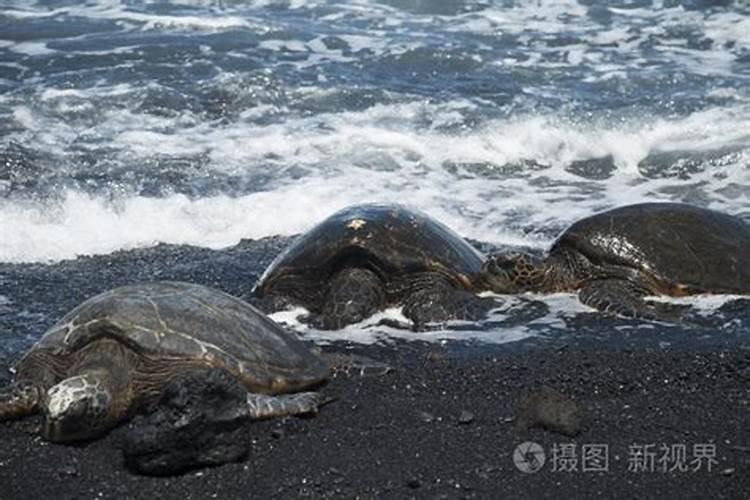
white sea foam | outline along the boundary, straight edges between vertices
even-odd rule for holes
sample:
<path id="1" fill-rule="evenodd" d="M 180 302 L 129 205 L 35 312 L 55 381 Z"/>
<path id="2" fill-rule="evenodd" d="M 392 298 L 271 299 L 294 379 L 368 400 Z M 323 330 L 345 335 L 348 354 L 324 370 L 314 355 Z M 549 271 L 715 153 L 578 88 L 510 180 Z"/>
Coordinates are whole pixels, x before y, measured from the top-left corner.
<path id="1" fill-rule="evenodd" d="M 707 316 L 713 313 L 722 306 L 734 300 L 741 299 L 748 299 L 748 296 L 725 294 L 704 294 L 682 297 L 656 296 L 647 297 L 646 299 L 651 302 L 659 302 L 690 306 L 692 311 L 704 316 Z"/>
<path id="2" fill-rule="evenodd" d="M 750 124 L 746 107 L 714 108 L 692 114 L 682 120 L 648 119 L 608 128 L 574 123 L 557 116 L 532 116 L 493 120 L 469 133 L 453 134 L 434 128 L 460 122 L 475 105 L 459 101 L 440 105 L 414 103 L 374 106 L 365 111 L 320 114 L 267 125 L 237 122 L 222 127 L 183 116 L 166 121 L 162 118 L 120 110 L 104 113 L 91 147 L 96 151 L 102 136 L 111 138 L 108 144 L 114 161 L 137 165 L 155 152 L 165 155 L 206 155 L 211 172 L 249 178 L 266 172 L 275 179 L 261 191 L 243 195 L 191 198 L 179 194 L 157 198 L 133 195 L 117 196 L 112 202 L 108 195 L 89 195 L 68 189 L 59 202 L 34 202 L 12 198 L 0 200 L 0 261 L 54 260 L 164 242 L 223 247 L 247 238 L 302 232 L 340 208 L 362 202 L 402 202 L 424 210 L 465 236 L 493 243 L 543 247 L 568 223 L 604 208 L 642 201 L 681 199 L 680 190 L 708 195 L 711 207 L 735 213 L 750 209 L 750 193 L 741 187 L 750 185 L 750 157 L 746 149 L 688 178 L 646 179 L 639 173 L 639 162 L 654 152 L 685 151 L 701 152 L 745 145 Z M 83 147 L 87 143 L 68 122 L 55 121 L 27 106 L 18 106 L 13 117 L 26 126 L 17 141 L 48 144 L 51 151 L 75 137 Z M 616 168 L 611 178 L 595 181 L 565 170 L 571 162 L 610 155 Z M 531 159 L 542 167 L 501 173 L 508 165 Z M 48 90 L 43 93 L 48 100 L 80 99 L 80 94 Z M 416 123 L 428 116 L 436 125 L 426 129 Z M 304 170 L 305 175 L 283 175 L 290 166 Z"/>
<path id="3" fill-rule="evenodd" d="M 499 344 L 517 341 L 534 335 L 530 329 L 520 325 L 501 329 L 491 329 L 471 328 L 469 323 L 458 321 L 450 322 L 445 328 L 416 332 L 409 329 L 410 321 L 402 315 L 401 308 L 391 308 L 376 314 L 358 323 L 333 331 L 318 330 L 300 321 L 299 317 L 307 313 L 303 308 L 279 312 L 271 315 L 272 319 L 288 326 L 299 332 L 306 338 L 313 340 L 319 345 L 342 340 L 367 345 L 388 342 L 395 339 L 435 342 L 453 340 L 475 340 L 488 343 Z M 488 320 L 502 319 L 504 306 L 490 314 Z M 399 323 L 405 327 L 385 326 L 382 321 Z M 482 326 L 480 322 L 474 324 Z"/>
<path id="4" fill-rule="evenodd" d="M 40 42 L 28 41 L 26 42 L 21 42 L 13 44 L 9 47 L 11 51 L 31 56 L 47 55 L 55 53 L 56 51 L 47 47 L 47 42 Z"/>
<path id="5" fill-rule="evenodd" d="M 334 101 L 341 89 L 325 70 L 318 73 L 322 88 L 276 80 L 276 59 L 269 58 L 268 81 L 254 86 L 243 71 L 223 71 L 198 83 L 200 89 L 173 87 L 160 76 L 144 83 L 108 84 L 106 73 L 91 87 L 54 87 L 41 76 L 25 80 L 23 91 L 0 94 L 0 110 L 11 124 L 2 139 L 60 158 L 58 178 L 78 174 L 67 159 L 82 151 L 106 165 L 147 178 L 155 156 L 202 159 L 200 175 L 235 178 L 252 186 L 249 190 L 194 198 L 174 194 L 156 198 L 136 194 L 139 186 L 103 186 L 93 195 L 69 189 L 59 198 L 10 196 L 0 200 L 0 261 L 54 260 L 163 242 L 222 247 L 246 238 L 302 232 L 343 206 L 367 201 L 406 202 L 438 218 L 465 236 L 493 243 L 543 247 L 571 221 L 612 206 L 651 200 L 697 201 L 734 214 L 750 209 L 750 103 L 743 87 L 707 90 L 706 97 L 729 101 L 677 118 L 640 114 L 634 117 L 508 110 L 482 98 L 428 99 L 373 84 L 373 92 L 387 93 L 385 101 L 356 111 L 339 111 L 333 103 L 319 112 L 316 103 Z M 690 11 L 681 8 L 607 9 L 612 22 L 603 24 L 590 17 L 588 8 L 574 0 L 558 0 L 507 7 L 494 4 L 456 16 L 422 14 L 373 0 L 344 4 L 294 0 L 283 16 L 274 16 L 271 1 L 217 3 L 201 0 L 173 2 L 163 8 L 110 1 L 45 10 L 38 6 L 6 8 L 2 14 L 19 21 L 68 18 L 115 21 L 117 33 L 152 29 L 173 35 L 187 30 L 265 33 L 278 28 L 279 36 L 258 40 L 258 51 L 295 51 L 293 59 L 281 63 L 281 73 L 324 63 L 351 63 L 352 53 L 366 52 L 363 63 L 389 61 L 417 48 L 434 47 L 433 31 L 474 60 L 515 70 L 523 66 L 540 73 L 546 68 L 586 67 L 583 80 L 591 84 L 620 79 L 625 86 L 630 75 L 666 70 L 694 75 L 724 75 L 732 71 L 736 54 L 750 45 L 747 19 L 734 11 Z M 643 160 L 658 153 L 705 154 L 725 150 L 735 152 L 679 176 L 646 178 L 641 170 Z M 146 91 L 184 94 L 198 102 L 163 114 L 140 110 Z M 572 162 L 612 157 L 612 177 L 596 180 L 580 176 L 569 168 Z M 201 115 L 200 104 L 215 97 L 244 103 L 236 117 L 227 118 Z M 45 41 L 0 42 L 5 47 L 40 59 L 50 55 Z M 519 95 L 554 100 L 559 89 L 526 81 Z M 712 40 L 703 50 L 688 50 L 686 38 L 668 33 L 694 30 Z M 514 35 L 514 50 L 494 50 L 492 37 Z M 345 48 L 328 49 L 327 36 L 342 40 Z M 0 194 L 12 192 L 12 181 L 1 179 Z M 221 51 L 221 44 L 200 54 L 211 64 L 212 50 Z M 547 42 L 562 34 L 571 38 L 561 45 Z M 368 91 L 356 84 L 343 90 Z M 114 54 L 128 48 L 116 47 L 104 51 Z M 474 37 L 466 47 L 460 45 L 464 37 Z M 247 57 L 241 48 L 229 54 Z M 271 179 L 255 187 L 255 179 Z"/>
<path id="6" fill-rule="evenodd" d="M 308 313 L 303 307 L 271 314 L 272 319 L 302 333 L 303 336 L 321 344 L 342 340 L 365 344 L 383 343 L 395 339 L 428 341 L 433 342 L 453 340 L 470 340 L 493 344 L 500 344 L 522 340 L 536 335 L 539 330 L 566 329 L 566 319 L 571 318 L 580 313 L 594 310 L 581 304 L 576 294 L 547 294 L 549 295 L 527 294 L 521 296 L 482 294 L 497 299 L 497 307 L 489 313 L 486 319 L 478 322 L 470 323 L 459 321 L 450 322 L 443 328 L 419 332 L 414 332 L 407 327 L 412 323 L 404 317 L 400 308 L 391 308 L 376 314 L 360 322 L 335 331 L 324 331 L 313 328 L 299 319 Z M 512 320 L 514 312 L 528 305 L 530 301 L 544 303 L 547 309 L 545 313 L 534 319 Z M 383 321 L 401 324 L 405 329 L 382 325 Z"/>
<path id="7" fill-rule="evenodd" d="M 469 340 L 492 344 L 501 344 L 518 341 L 538 335 L 540 331 L 549 332 L 554 330 L 569 331 L 568 321 L 580 313 L 593 313 L 595 309 L 582 304 L 575 293 L 535 294 L 528 293 L 519 296 L 505 295 L 494 295 L 498 303 L 497 308 L 489 313 L 486 319 L 475 323 L 451 322 L 443 328 L 424 332 L 415 332 L 408 329 L 410 321 L 402 315 L 401 308 L 390 308 L 358 323 L 333 331 L 318 330 L 299 320 L 308 313 L 303 307 L 271 314 L 272 319 L 291 328 L 319 344 L 343 341 L 365 344 L 386 343 L 395 339 L 440 342 L 454 340 Z M 648 300 L 689 305 L 695 313 L 705 316 L 712 314 L 721 306 L 743 296 L 727 295 L 700 295 L 680 298 L 660 297 L 649 297 Z M 546 312 L 533 319 L 524 318 L 516 321 L 512 321 L 514 311 L 526 307 L 530 301 L 544 304 Z M 397 328 L 381 324 L 385 320 L 402 324 L 408 328 Z M 636 328 L 640 330 L 658 327 L 640 322 Z M 633 325 L 623 325 L 614 328 L 622 331 L 633 330 Z M 489 323 L 491 328 L 482 328 Z"/>
<path id="8" fill-rule="evenodd" d="M 116 1 L 101 1 L 94 4 L 72 6 L 50 10 L 34 9 L 25 10 L 19 9 L 9 9 L 2 11 L 5 16 L 18 19 L 41 18 L 51 18 L 65 16 L 104 20 L 110 19 L 138 24 L 141 29 L 151 29 L 168 27 L 186 29 L 214 31 L 237 28 L 245 28 L 263 32 L 267 31 L 268 27 L 249 18 L 231 14 L 232 10 L 228 8 L 220 11 L 214 10 L 208 11 L 203 16 L 147 13 L 129 9 L 127 5 Z"/>
<path id="9" fill-rule="evenodd" d="M 602 80 L 625 75 L 626 70 L 637 68 L 639 74 L 649 70 L 653 62 L 633 57 L 643 44 L 656 44 L 655 48 L 666 60 L 694 73 L 709 76 L 732 74 L 735 55 L 726 49 L 728 42 L 736 49 L 747 48 L 750 44 L 750 32 L 748 28 L 748 18 L 740 13 L 719 11 L 707 13 L 702 10 L 687 10 L 680 7 L 670 8 L 627 8 L 601 7 L 613 17 L 605 26 L 589 17 L 586 7 L 573 0 L 548 1 L 541 5 L 521 1 L 511 8 L 496 6 L 463 15 L 444 29 L 455 31 L 493 35 L 499 32 L 519 35 L 519 42 L 531 49 L 526 60 L 500 59 L 497 64 L 542 68 L 576 67 L 582 60 L 592 64 L 593 73 L 586 77 L 591 82 L 597 72 Z M 684 31 L 690 28 L 712 40 L 711 47 L 700 50 L 686 50 L 687 38 L 666 36 L 668 30 Z M 526 36 L 528 32 L 549 34 L 573 33 L 585 42 L 581 45 L 549 46 L 536 36 Z M 543 55 L 567 51 L 567 61 L 555 60 L 544 60 Z M 621 57 L 608 57 L 600 63 L 602 55 L 616 54 Z M 663 71 L 663 66 L 655 66 L 656 71 Z"/>

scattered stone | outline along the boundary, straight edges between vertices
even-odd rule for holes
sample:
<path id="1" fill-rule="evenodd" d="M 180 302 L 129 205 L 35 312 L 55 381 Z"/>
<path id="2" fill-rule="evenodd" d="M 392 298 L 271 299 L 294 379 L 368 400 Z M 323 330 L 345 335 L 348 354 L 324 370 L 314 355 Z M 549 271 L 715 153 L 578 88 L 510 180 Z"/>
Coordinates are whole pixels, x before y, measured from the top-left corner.
<path id="1" fill-rule="evenodd" d="M 446 361 L 448 357 L 444 352 L 435 350 L 431 350 L 423 356 L 424 363 L 438 363 Z"/>
<path id="2" fill-rule="evenodd" d="M 534 427 L 541 427 L 549 431 L 573 437 L 579 434 L 582 428 L 583 416 L 583 411 L 575 401 L 556 390 L 547 386 L 543 386 L 522 401 L 518 408 L 517 430 L 522 431 Z"/>
<path id="3" fill-rule="evenodd" d="M 248 420 L 246 409 L 246 390 L 234 377 L 221 370 L 207 369 L 170 383 L 159 400 L 147 415 L 136 417 L 130 425 L 126 435 L 123 450 L 126 465 L 135 472 L 152 475 L 166 475 L 179 473 L 202 466 L 212 466 L 243 459 L 249 451 L 249 443 L 244 425 Z"/>
<path id="4" fill-rule="evenodd" d="M 285 433 L 284 429 L 280 428 L 276 428 L 271 431 L 271 437 L 275 439 L 279 439 L 283 437 L 284 437 Z"/>
<path id="5" fill-rule="evenodd" d="M 57 471 L 57 475 L 61 478 L 70 477 L 78 477 L 80 474 L 80 468 L 78 463 L 74 460 L 73 462 L 65 465 L 60 466 Z"/>
<path id="6" fill-rule="evenodd" d="M 416 478 L 412 478 L 407 481 L 407 486 L 411 489 L 417 489 L 421 487 L 421 482 Z"/>
<path id="7" fill-rule="evenodd" d="M 583 160 L 572 161 L 564 170 L 588 179 L 599 180 L 608 179 L 617 168 L 612 155 L 608 155 L 602 157 Z"/>
<path id="8" fill-rule="evenodd" d="M 721 474 L 725 476 L 730 476 L 734 474 L 735 470 L 734 468 L 726 468 L 721 471 Z"/>
<path id="9" fill-rule="evenodd" d="M 474 421 L 474 415 L 471 411 L 463 410 L 460 414 L 458 419 L 458 423 L 464 425 L 469 424 Z"/>
<path id="10" fill-rule="evenodd" d="M 435 421 L 436 417 L 430 413 L 428 412 L 420 411 L 419 414 L 419 418 L 425 423 L 431 423 Z"/>
<path id="11" fill-rule="evenodd" d="M 34 415 L 34 416 L 15 422 L 15 427 L 20 431 L 26 434 L 33 436 L 38 436 L 41 434 L 43 422 L 41 415 Z"/>

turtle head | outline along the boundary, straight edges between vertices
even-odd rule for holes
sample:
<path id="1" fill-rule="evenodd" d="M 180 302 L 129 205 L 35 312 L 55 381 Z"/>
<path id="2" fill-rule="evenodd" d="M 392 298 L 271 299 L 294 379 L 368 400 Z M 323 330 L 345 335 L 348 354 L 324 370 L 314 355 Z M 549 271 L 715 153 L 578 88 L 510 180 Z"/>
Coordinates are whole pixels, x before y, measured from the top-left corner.
<path id="1" fill-rule="evenodd" d="M 90 439 L 101 435 L 113 426 L 118 420 L 112 410 L 112 395 L 107 383 L 107 378 L 102 372 L 90 372 L 68 378 L 50 388 L 47 392 L 45 403 L 42 409 L 44 419 L 43 436 L 50 441 L 59 442 L 65 442 Z"/>
<path id="2" fill-rule="evenodd" d="M 540 289 L 543 283 L 545 274 L 544 267 L 538 258 L 524 253 L 511 253 L 507 254 L 498 254 L 490 256 L 483 265 L 483 273 L 490 290 L 497 293 L 508 294 L 530 291 L 536 291 Z"/>

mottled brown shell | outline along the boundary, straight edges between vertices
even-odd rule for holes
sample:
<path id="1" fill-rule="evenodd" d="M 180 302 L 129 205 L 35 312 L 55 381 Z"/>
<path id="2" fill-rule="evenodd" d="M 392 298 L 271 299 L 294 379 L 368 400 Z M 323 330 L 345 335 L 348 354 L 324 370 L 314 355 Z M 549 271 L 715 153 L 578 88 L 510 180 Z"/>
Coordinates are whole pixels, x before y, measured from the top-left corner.
<path id="1" fill-rule="evenodd" d="M 114 338 L 141 354 L 163 359 L 175 358 L 194 359 L 226 370 L 241 379 L 248 388 L 264 392 L 294 391 L 322 381 L 328 374 L 328 365 L 291 333 L 286 331 L 248 303 L 220 291 L 199 285 L 179 282 L 158 282 L 116 288 L 89 299 L 68 313 L 35 344 L 27 357 L 37 350 L 43 350 L 62 357 L 85 346 L 102 337 Z"/>
<path id="2" fill-rule="evenodd" d="M 284 281 L 286 290 L 295 286 L 302 290 L 313 290 L 329 279 L 331 275 L 348 261 L 353 261 L 376 272 L 385 281 L 407 278 L 412 273 L 437 272 L 449 278 L 459 286 L 473 289 L 484 257 L 472 246 L 452 230 L 421 212 L 398 205 L 365 204 L 346 208 L 334 214 L 297 239 L 270 265 L 255 287 L 255 294 L 262 296 L 274 289 L 279 281 Z"/>
<path id="3" fill-rule="evenodd" d="M 574 250 L 581 253 L 594 264 L 627 266 L 646 273 L 676 289 L 684 289 L 685 293 L 711 292 L 716 293 L 747 293 L 750 289 L 750 226 L 737 217 L 698 207 L 674 203 L 645 203 L 616 208 L 578 221 L 564 232 L 551 249 L 551 253 Z"/>

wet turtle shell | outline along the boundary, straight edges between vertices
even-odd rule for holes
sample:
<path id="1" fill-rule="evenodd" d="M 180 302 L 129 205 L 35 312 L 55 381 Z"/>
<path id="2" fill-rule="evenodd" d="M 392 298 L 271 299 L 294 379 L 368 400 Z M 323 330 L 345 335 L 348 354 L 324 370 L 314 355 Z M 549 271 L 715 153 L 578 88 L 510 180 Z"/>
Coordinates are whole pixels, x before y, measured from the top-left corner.
<path id="1" fill-rule="evenodd" d="M 439 273 L 460 288 L 475 290 L 478 285 L 478 277 L 484 257 L 465 240 L 449 228 L 419 211 L 398 205 L 382 204 L 365 204 L 346 208 L 334 214 L 294 241 L 268 268 L 255 287 L 256 295 L 263 296 L 281 290 L 305 306 L 315 308 L 323 299 L 323 285 L 339 270 L 347 266 L 363 267 L 375 272 L 387 285 L 395 281 L 408 282 L 410 277 L 429 272 Z M 396 294 L 407 287 L 386 287 L 391 293 Z"/>
<path id="2" fill-rule="evenodd" d="M 676 295 L 708 292 L 719 293 L 745 293 L 750 291 L 750 226 L 737 217 L 690 205 L 674 203 L 644 203 L 617 208 L 580 220 L 568 228 L 553 245 L 550 251 L 551 256 L 566 252 L 580 252 L 593 264 L 602 266 L 615 265 L 628 267 L 648 274 Z"/>
<path id="3" fill-rule="evenodd" d="M 264 393 L 293 392 L 321 381 L 328 376 L 328 365 L 302 342 L 246 302 L 220 291 L 199 285 L 177 282 L 160 282 L 119 287 L 89 299 L 68 313 L 39 340 L 18 364 L 19 373 L 24 370 L 25 361 L 34 359 L 41 350 L 60 360 L 69 359 L 68 355 L 103 337 L 115 339 L 141 355 L 167 360 L 177 358 L 193 360 L 206 366 L 221 368 L 238 378 L 250 391 Z"/>

